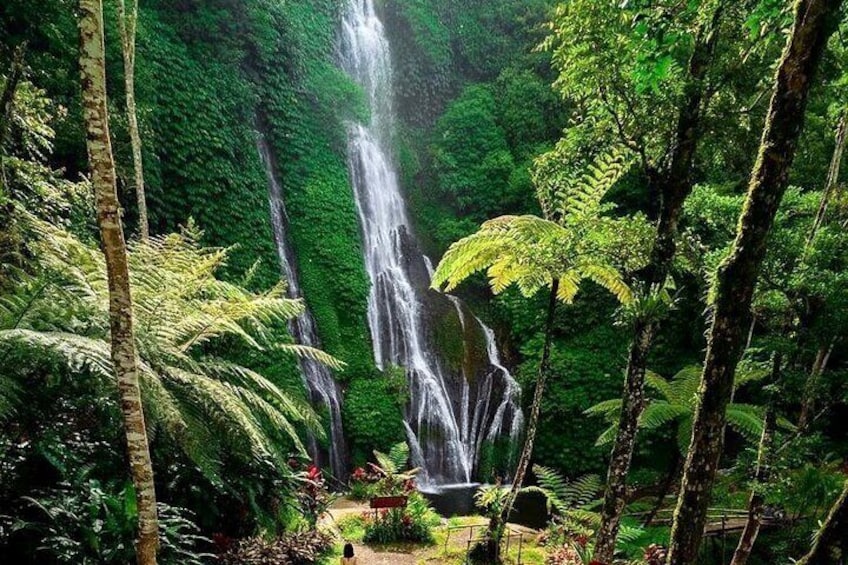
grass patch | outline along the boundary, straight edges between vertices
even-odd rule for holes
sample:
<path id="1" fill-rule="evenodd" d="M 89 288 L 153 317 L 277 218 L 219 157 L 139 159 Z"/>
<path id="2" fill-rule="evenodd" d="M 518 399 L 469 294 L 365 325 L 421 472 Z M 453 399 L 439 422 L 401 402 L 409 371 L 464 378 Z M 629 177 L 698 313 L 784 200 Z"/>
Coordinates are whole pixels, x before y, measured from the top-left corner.
<path id="1" fill-rule="evenodd" d="M 361 543 L 365 535 L 365 519 L 359 515 L 348 515 L 340 518 L 336 523 L 338 527 L 343 539 L 348 542 L 359 542 Z"/>

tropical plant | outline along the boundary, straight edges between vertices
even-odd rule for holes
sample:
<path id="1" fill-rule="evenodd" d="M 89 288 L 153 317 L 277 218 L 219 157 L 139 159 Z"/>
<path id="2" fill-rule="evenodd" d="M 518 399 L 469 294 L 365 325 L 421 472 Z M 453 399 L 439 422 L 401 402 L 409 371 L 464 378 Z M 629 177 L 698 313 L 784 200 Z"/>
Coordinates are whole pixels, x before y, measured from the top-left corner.
<path id="1" fill-rule="evenodd" d="M 552 547 L 563 547 L 559 552 L 562 556 L 568 555 L 578 559 L 583 563 L 589 563 L 594 549 L 593 539 L 601 523 L 601 515 L 596 511 L 598 494 L 602 491 L 603 484 L 597 475 L 587 475 L 571 480 L 567 479 L 555 469 L 535 464 L 533 470 L 539 485 L 525 487 L 521 492 L 537 492 L 545 498 L 548 512 L 552 515 L 546 534 L 546 544 Z M 635 524 L 625 523 L 617 539 L 618 549 L 631 554 L 639 551 L 634 542 L 642 535 L 644 530 Z"/>
<path id="2" fill-rule="evenodd" d="M 383 509 L 374 514 L 368 513 L 364 517 L 364 532 L 363 541 L 369 543 L 378 543 L 382 544 L 403 541 L 432 543 L 433 539 L 432 529 L 440 523 L 440 518 L 430 507 L 425 497 L 417 491 L 413 491 L 408 494 L 407 505 L 401 508 Z"/>
<path id="3" fill-rule="evenodd" d="M 698 388 L 702 369 L 698 366 L 690 366 L 681 370 L 669 380 L 649 370 L 646 374 L 646 385 L 653 390 L 655 398 L 649 398 L 639 420 L 639 428 L 643 430 L 659 430 L 666 429 L 671 425 L 675 425 L 678 450 L 685 454 L 691 436 L 692 422 L 696 407 Z M 727 411 L 728 425 L 748 441 L 757 442 L 762 434 L 763 417 L 765 409 L 759 406 L 741 403 L 729 403 Z M 585 411 L 587 415 L 601 416 L 611 424 L 598 438 L 597 445 L 608 445 L 615 437 L 621 402 L 620 397 L 596 404 Z M 755 366 L 749 366 L 740 371 L 734 384 L 735 391 L 749 383 L 757 382 L 768 376 L 768 372 Z M 785 420 L 780 420 L 784 427 L 791 428 L 791 424 Z"/>
<path id="4" fill-rule="evenodd" d="M 572 303 L 585 279 L 592 281 L 611 292 L 621 303 L 632 301 L 632 292 L 623 278 L 622 271 L 633 270 L 643 265 L 650 240 L 650 227 L 643 217 L 617 218 L 610 214 L 614 206 L 604 202 L 605 196 L 628 169 L 629 157 L 621 150 L 600 156 L 586 172 L 577 176 L 556 167 L 557 156 L 555 152 L 540 158 L 535 179 L 537 196 L 545 216 L 505 216 L 485 222 L 477 232 L 453 244 L 441 260 L 433 277 L 432 287 L 449 291 L 476 272 L 486 270 L 492 291 L 496 294 L 515 284 L 524 296 L 531 296 L 546 286 L 550 291 L 544 345 L 536 388 L 525 435 L 525 442 L 514 477 L 511 493 L 503 509 L 504 519 L 509 512 L 529 466 L 541 404 L 549 369 L 553 316 L 557 301 Z"/>
<path id="5" fill-rule="evenodd" d="M 506 523 L 503 515 L 505 504 L 509 501 L 510 489 L 503 487 L 499 481 L 494 484 L 481 486 L 474 494 L 475 505 L 489 521 L 484 537 L 470 549 L 468 557 L 472 563 L 485 563 L 490 562 L 492 558 L 499 560 L 500 556 L 500 543 L 506 528 Z"/>
<path id="6" fill-rule="evenodd" d="M 219 556 L 217 561 L 225 565 L 317 565 L 332 547 L 333 539 L 328 533 L 315 531 L 289 533 L 273 540 L 257 537 L 242 540 Z"/>
<path id="7" fill-rule="evenodd" d="M 40 558 L 59 563 L 126 563 L 134 560 L 133 540 L 137 518 L 136 497 L 132 485 L 128 484 L 119 489 L 113 484 L 105 485 L 87 475 L 87 470 L 83 469 L 71 481 L 61 483 L 55 488 L 22 499 L 28 518 L 0 517 L 9 519 L 7 537 L 25 537 L 34 534 L 40 539 L 39 547 L 35 550 Z M 201 535 L 189 511 L 159 502 L 157 506 L 160 546 L 157 562 L 172 565 L 201 565 L 208 562 L 212 555 L 203 551 L 212 542 Z"/>
<path id="8" fill-rule="evenodd" d="M 226 357 L 245 348 L 306 356 L 340 369 L 340 362 L 318 350 L 278 341 L 285 322 L 302 311 L 302 302 L 286 299 L 282 283 L 260 294 L 215 277 L 218 270 L 225 264 L 229 250 L 200 246 L 201 233 L 192 222 L 179 233 L 130 244 L 130 281 L 137 320 L 135 338 L 138 347 L 141 388 L 150 428 L 164 431 L 214 484 L 221 484 L 220 455 L 238 455 L 249 461 L 276 461 L 285 470 L 289 445 L 303 452 L 298 432 L 303 425 L 318 433 L 317 418 L 309 405 L 259 373 Z M 102 256 L 68 232 L 26 214 L 26 221 L 38 256 L 37 272 L 27 277 L 0 303 L 0 356 L 14 369 L 6 374 L 22 391 L 34 389 L 43 370 L 66 378 L 85 373 L 105 383 L 113 383 L 106 319 L 107 290 Z"/>
<path id="9" fill-rule="evenodd" d="M 375 450 L 374 455 L 377 462 L 368 464 L 372 471 L 371 480 L 376 479 L 376 484 L 374 490 L 377 494 L 389 496 L 393 495 L 406 494 L 415 490 L 415 478 L 418 474 L 419 468 L 407 468 L 409 457 L 409 445 L 405 442 L 400 442 L 392 446 L 388 454 Z"/>

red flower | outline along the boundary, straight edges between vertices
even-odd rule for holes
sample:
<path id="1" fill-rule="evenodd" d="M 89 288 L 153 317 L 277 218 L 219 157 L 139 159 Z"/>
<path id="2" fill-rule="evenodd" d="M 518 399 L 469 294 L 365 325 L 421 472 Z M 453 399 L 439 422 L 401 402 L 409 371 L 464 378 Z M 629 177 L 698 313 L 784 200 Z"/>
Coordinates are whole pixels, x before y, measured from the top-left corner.
<path id="1" fill-rule="evenodd" d="M 308 467 L 307 474 L 307 479 L 318 482 L 321 478 L 321 470 L 316 465 L 312 464 Z"/>
<path id="2" fill-rule="evenodd" d="M 588 542 L 588 537 L 585 535 L 577 535 L 574 540 L 576 544 L 580 546 L 581 548 L 585 548 Z M 601 564 L 599 565 L 603 565 L 605 564 Z"/>

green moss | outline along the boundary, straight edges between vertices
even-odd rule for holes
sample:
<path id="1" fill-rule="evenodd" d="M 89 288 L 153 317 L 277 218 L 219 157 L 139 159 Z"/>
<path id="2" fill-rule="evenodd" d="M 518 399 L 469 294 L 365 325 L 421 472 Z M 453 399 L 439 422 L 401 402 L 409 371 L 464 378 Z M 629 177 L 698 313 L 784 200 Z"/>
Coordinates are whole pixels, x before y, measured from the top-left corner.
<path id="1" fill-rule="evenodd" d="M 402 422 L 402 413 L 396 392 L 392 390 L 385 379 L 378 377 L 372 378 L 361 378 L 351 382 L 346 393 L 346 400 L 343 409 L 343 419 L 350 446 L 352 461 L 355 466 L 360 466 L 370 459 L 374 449 L 386 452 L 395 444 L 405 440 L 405 433 Z"/>

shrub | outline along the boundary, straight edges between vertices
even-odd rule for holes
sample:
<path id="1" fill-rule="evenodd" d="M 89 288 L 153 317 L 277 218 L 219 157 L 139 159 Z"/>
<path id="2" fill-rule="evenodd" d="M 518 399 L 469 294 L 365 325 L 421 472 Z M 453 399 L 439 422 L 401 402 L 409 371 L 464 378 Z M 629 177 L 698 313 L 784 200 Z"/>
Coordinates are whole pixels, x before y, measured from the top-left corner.
<path id="1" fill-rule="evenodd" d="M 375 515 L 370 513 L 363 514 L 365 526 L 364 543 L 379 543 L 383 544 L 402 541 L 431 543 L 435 542 L 431 529 L 440 523 L 440 518 L 430 507 L 424 496 L 417 492 L 412 492 L 409 497 L 407 506 L 403 508 L 382 510 Z"/>
<path id="2" fill-rule="evenodd" d="M 309 465 L 305 472 L 301 473 L 299 478 L 303 482 L 297 492 L 297 497 L 300 509 L 306 522 L 312 530 L 315 528 L 319 519 L 328 509 L 335 498 L 329 492 L 326 487 L 326 482 L 320 469 L 314 465 Z"/>
<path id="3" fill-rule="evenodd" d="M 355 470 L 349 483 L 349 491 L 348 495 L 350 499 L 357 501 L 365 501 L 370 499 L 377 495 L 378 487 L 378 483 L 369 479 L 374 475 L 366 473 L 361 467 Z"/>
<path id="4" fill-rule="evenodd" d="M 227 551 L 219 556 L 219 562 L 223 565 L 314 565 L 331 549 L 333 542 L 332 537 L 326 533 L 314 531 L 287 534 L 272 540 L 256 537 L 240 541 Z"/>
<path id="5" fill-rule="evenodd" d="M 35 497 L 22 497 L 23 505 L 14 516 L 0 516 L 0 548 L 7 544 L 19 549 L 29 541 L 34 543 L 30 557 L 37 558 L 39 562 L 72 563 L 129 563 L 135 560 L 134 541 L 137 518 L 135 491 L 130 483 L 118 492 L 113 485 L 104 485 L 81 472 L 78 483 L 62 482 L 58 487 L 41 492 Z M 210 545 L 210 541 L 200 535 L 189 510 L 158 503 L 160 543 L 159 562 L 165 565 L 202 565 L 210 555 L 202 552 L 199 548 Z"/>

